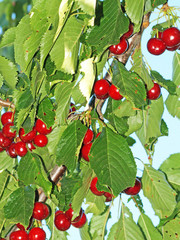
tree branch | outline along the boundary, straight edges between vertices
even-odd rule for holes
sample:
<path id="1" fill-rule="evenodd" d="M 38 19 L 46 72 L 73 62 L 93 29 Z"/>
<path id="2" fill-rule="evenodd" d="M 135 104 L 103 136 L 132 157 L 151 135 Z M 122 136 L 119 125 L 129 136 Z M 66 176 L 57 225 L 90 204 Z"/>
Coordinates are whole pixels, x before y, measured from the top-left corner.
<path id="1" fill-rule="evenodd" d="M 0 106 L 2 107 L 6 107 L 10 108 L 15 109 L 15 105 L 11 102 L 7 101 L 9 100 L 4 100 L 0 99 Z"/>

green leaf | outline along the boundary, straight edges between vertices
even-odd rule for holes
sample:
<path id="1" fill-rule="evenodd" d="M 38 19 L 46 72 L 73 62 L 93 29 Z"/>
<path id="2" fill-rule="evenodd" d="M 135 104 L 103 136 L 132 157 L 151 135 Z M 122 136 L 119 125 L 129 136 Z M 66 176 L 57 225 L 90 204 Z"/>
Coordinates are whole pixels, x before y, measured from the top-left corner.
<path id="1" fill-rule="evenodd" d="M 66 128 L 61 137 L 57 145 L 56 154 L 57 163 L 60 167 L 60 165 L 65 165 L 68 169 L 69 170 L 73 171 L 75 169 L 77 161 L 79 157 L 79 153 L 82 141 L 87 130 L 87 129 L 79 120 L 73 122 Z"/>
<path id="2" fill-rule="evenodd" d="M 79 229 L 80 231 L 81 240 L 92 240 L 91 236 L 90 238 L 89 229 L 88 222 L 86 222 L 86 223 L 83 227 Z"/>
<path id="3" fill-rule="evenodd" d="M 29 224 L 30 217 L 32 216 L 32 210 L 33 212 L 35 194 L 33 189 L 31 187 L 27 186 L 28 187 L 23 187 L 19 188 L 12 193 L 8 199 L 6 204 L 4 207 L 4 209 L 5 217 L 9 219 L 15 219 L 20 223 L 26 228 Z"/>
<path id="4" fill-rule="evenodd" d="M 134 132 L 135 132 L 140 129 L 143 123 L 143 120 L 142 111 L 139 110 L 139 112 L 138 110 L 135 116 L 131 116 L 128 118 L 128 122 L 127 122 L 129 127 L 127 133 L 126 131 L 125 135 L 128 136 Z"/>
<path id="5" fill-rule="evenodd" d="M 16 67 L 12 62 L 1 56 L 0 57 L 0 71 L 1 77 L 2 75 L 9 88 L 15 89 L 15 86 L 17 82 L 17 71 Z"/>
<path id="6" fill-rule="evenodd" d="M 14 42 L 16 33 L 16 29 L 17 28 L 14 27 L 10 28 L 6 31 L 5 32 L 3 36 L 2 40 L 0 44 L 0 48 L 6 47 L 12 45 Z"/>
<path id="7" fill-rule="evenodd" d="M 31 106 L 34 100 L 32 94 L 31 90 L 28 87 L 27 89 L 23 91 L 20 91 L 16 94 L 18 94 L 18 98 L 16 103 L 16 107 L 17 111 L 28 108 L 30 106 Z"/>
<path id="8" fill-rule="evenodd" d="M 7 171 L 2 171 L 0 174 L 0 197 L 1 197 L 6 186 L 6 185 L 8 178 L 9 175 Z"/>
<path id="9" fill-rule="evenodd" d="M 178 217 L 170 221 L 164 226 L 163 237 L 164 237 L 163 239 L 165 240 L 178 239 L 180 235 L 180 226 L 179 219 Z"/>
<path id="10" fill-rule="evenodd" d="M 6 169 L 10 172 L 11 172 L 15 164 L 15 160 L 10 157 L 7 153 L 6 151 L 2 151 L 4 152 L 0 152 L 0 157 L 1 161 L 0 162 L 0 170 L 6 170 Z"/>
<path id="11" fill-rule="evenodd" d="M 80 8 L 86 13 L 90 15 L 95 15 L 96 4 L 96 0 L 90 0 L 92 1 L 86 0 L 75 0 L 75 2 L 77 2 Z"/>
<path id="12" fill-rule="evenodd" d="M 115 128 L 119 134 L 123 135 L 124 134 L 128 131 L 128 127 L 129 128 L 127 123 L 128 119 L 126 117 L 122 118 L 118 118 L 115 114 L 111 114 L 110 116 L 109 114 L 109 118 L 107 118 L 110 123 Z"/>
<path id="13" fill-rule="evenodd" d="M 106 127 L 102 132 L 98 138 L 93 142 L 90 152 L 90 164 L 92 168 L 96 174 L 98 178 L 99 183 L 103 185 L 108 185 L 112 190 L 114 195 L 116 196 L 122 191 L 128 187 L 133 186 L 135 181 L 136 174 L 137 168 L 136 170 L 136 165 L 131 151 L 125 139 L 121 136 L 115 133 Z"/>
<path id="14" fill-rule="evenodd" d="M 152 7 L 155 8 L 160 5 L 166 3 L 166 0 L 151 0 Z"/>
<path id="15" fill-rule="evenodd" d="M 86 210 L 86 213 L 93 213 L 95 215 L 99 215 L 103 213 L 105 209 L 106 205 L 105 204 L 105 197 L 103 196 L 98 196 L 94 194 L 90 191 L 89 191 L 86 197 L 86 204 L 89 205 Z"/>
<path id="16" fill-rule="evenodd" d="M 108 240 L 114 240 L 112 239 L 123 240 L 144 240 L 144 237 L 141 231 L 136 223 L 134 222 L 132 214 L 126 206 L 122 203 L 121 210 L 121 216 L 118 222 L 113 225 L 110 231 L 108 238 Z"/>
<path id="17" fill-rule="evenodd" d="M 105 0 L 103 3 L 103 16 L 100 21 L 100 24 L 93 27 L 87 39 L 87 43 L 92 46 L 95 46 L 97 52 L 102 52 L 111 45 L 113 44 L 117 44 L 119 41 L 120 36 L 124 33 L 128 31 L 129 22 L 127 17 L 124 15 L 121 9 L 120 2 L 117 0 Z"/>
<path id="18" fill-rule="evenodd" d="M 142 212 L 138 220 L 138 223 L 145 236 L 147 240 L 152 240 L 156 239 L 157 240 L 162 240 L 162 236 L 159 231 L 158 231 L 156 227 L 155 228 L 151 220 L 148 216 L 143 213 Z"/>
<path id="19" fill-rule="evenodd" d="M 148 198 L 151 203 L 154 210 L 158 216 L 163 217 L 168 216 L 172 214 L 174 207 L 175 209 L 176 201 L 176 193 L 170 186 L 166 180 L 165 175 L 161 172 L 155 169 L 149 165 L 144 165 L 144 170 L 142 180 L 142 186 L 144 195 Z"/>
<path id="20" fill-rule="evenodd" d="M 162 119 L 161 122 L 161 134 L 164 136 L 168 136 L 169 132 L 169 130 L 165 121 Z"/>
<path id="21" fill-rule="evenodd" d="M 115 62 L 113 68 L 113 83 L 119 88 L 120 94 L 128 100 L 132 101 L 137 108 L 142 106 L 146 104 L 146 90 L 144 84 L 137 74 L 133 72 L 132 73 L 126 70 L 125 66 L 121 63 L 119 62 Z"/>

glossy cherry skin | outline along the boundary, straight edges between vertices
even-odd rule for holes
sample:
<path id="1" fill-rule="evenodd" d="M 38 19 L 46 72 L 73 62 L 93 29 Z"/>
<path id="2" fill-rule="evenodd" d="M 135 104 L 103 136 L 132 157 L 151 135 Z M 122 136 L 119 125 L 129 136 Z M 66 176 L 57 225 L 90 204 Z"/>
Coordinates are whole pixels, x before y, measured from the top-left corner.
<path id="1" fill-rule="evenodd" d="M 135 195 L 139 193 L 141 189 L 141 181 L 137 178 L 136 177 L 135 185 L 132 187 L 130 187 L 124 190 L 123 192 L 127 194 L 128 195 Z"/>
<path id="2" fill-rule="evenodd" d="M 94 85 L 94 92 L 97 98 L 100 99 L 105 99 L 109 96 L 108 93 L 110 86 L 109 82 L 107 80 L 103 79 L 96 81 Z"/>
<path id="3" fill-rule="evenodd" d="M 37 148 L 33 145 L 32 141 L 31 143 L 27 143 L 27 145 L 30 151 L 34 150 L 35 149 Z"/>
<path id="4" fill-rule="evenodd" d="M 21 230 L 17 230 L 19 231 L 12 232 L 10 235 L 10 240 L 29 240 L 28 235 L 25 231 Z"/>
<path id="5" fill-rule="evenodd" d="M 163 31 L 162 38 L 162 39 L 168 48 L 169 47 L 173 47 L 179 44 L 180 42 L 180 33 L 179 29 L 175 27 L 170 27 L 172 28 L 169 28 Z"/>
<path id="6" fill-rule="evenodd" d="M 15 147 L 16 143 L 12 142 L 14 143 L 10 143 L 12 144 L 6 149 L 6 151 L 11 158 L 16 158 L 17 156 L 16 152 L 15 151 Z"/>
<path id="7" fill-rule="evenodd" d="M 34 227 L 36 228 L 32 228 L 29 233 L 29 240 L 45 240 L 46 238 L 46 234 L 44 230 L 38 227 Z"/>
<path id="8" fill-rule="evenodd" d="M 14 116 L 13 112 L 7 111 L 9 112 L 4 112 L 6 113 L 2 114 L 1 119 L 2 124 L 4 125 L 9 122 L 13 122 L 14 120 Z"/>
<path id="9" fill-rule="evenodd" d="M 36 135 L 36 130 L 34 126 L 32 130 L 33 131 L 31 131 L 26 134 L 25 135 L 25 131 L 24 128 L 20 128 L 19 132 L 19 136 L 22 141 L 26 143 L 32 142 Z"/>
<path id="10" fill-rule="evenodd" d="M 153 88 L 150 89 L 147 93 L 147 98 L 150 100 L 154 100 L 158 99 L 161 93 L 161 89 L 159 85 L 156 83 L 155 82 Z"/>
<path id="11" fill-rule="evenodd" d="M 59 210 L 55 212 L 55 216 L 60 215 L 58 214 L 63 213 L 63 211 Z"/>
<path id="12" fill-rule="evenodd" d="M 165 50 L 166 48 L 166 44 L 160 39 L 156 38 L 153 38 L 149 39 L 149 40 L 147 44 L 147 48 L 150 53 L 154 55 L 158 55 L 162 54 Z"/>
<path id="13" fill-rule="evenodd" d="M 106 198 L 105 202 L 108 202 L 112 201 L 113 196 L 114 198 L 113 194 L 109 193 L 110 192 L 105 192 L 104 195 Z"/>
<path id="14" fill-rule="evenodd" d="M 129 25 L 129 28 L 128 32 L 124 33 L 122 37 L 123 38 L 127 39 L 131 37 L 133 33 L 134 29 L 134 26 L 131 22 Z"/>
<path id="15" fill-rule="evenodd" d="M 71 222 L 72 219 L 74 214 L 74 210 L 70 207 L 65 213 L 65 214 Z M 81 207 L 79 214 L 72 222 L 76 222 L 79 221 L 82 216 L 83 212 L 82 208 Z"/>
<path id="16" fill-rule="evenodd" d="M 35 126 L 36 131 L 40 133 L 41 134 L 45 135 L 49 134 L 52 130 L 52 127 L 51 127 L 48 129 L 46 125 L 42 120 L 38 119 L 37 120 Z"/>
<path id="17" fill-rule="evenodd" d="M 77 228 L 82 228 L 85 224 L 87 220 L 85 213 L 83 212 L 82 216 L 81 217 L 78 221 L 74 222 L 73 220 L 72 224 L 73 226 Z"/>
<path id="18" fill-rule="evenodd" d="M 165 48 L 169 51 L 174 51 L 178 49 L 179 49 L 180 45 L 180 44 L 172 47 L 165 46 L 167 47 Z"/>
<path id="19" fill-rule="evenodd" d="M 34 206 L 33 213 L 32 217 L 35 219 L 40 220 L 46 219 L 50 214 L 49 208 L 45 203 L 39 202 L 35 202 Z"/>
<path id="20" fill-rule="evenodd" d="M 109 95 L 112 99 L 116 100 L 120 100 L 124 97 L 119 93 L 119 91 L 116 87 L 116 86 L 112 84 L 110 87 L 109 91 Z"/>
<path id="21" fill-rule="evenodd" d="M 41 147 L 45 147 L 46 146 L 48 142 L 48 137 L 47 139 L 46 135 L 40 134 L 38 135 L 36 135 L 33 141 L 36 146 Z"/>
<path id="22" fill-rule="evenodd" d="M 69 229 L 71 225 L 71 222 L 69 218 L 63 213 L 59 213 L 59 214 L 55 216 L 55 218 L 54 223 L 57 229 L 61 231 L 65 231 Z"/>
<path id="23" fill-rule="evenodd" d="M 109 48 L 110 52 L 116 55 L 119 55 L 124 53 L 128 48 L 128 44 L 127 40 L 123 37 L 124 38 L 121 38 L 119 43 L 116 45 L 111 45 Z"/>
<path id="24" fill-rule="evenodd" d="M 83 140 L 83 144 L 89 144 L 93 139 L 94 135 L 92 130 L 90 129 L 88 129 L 85 135 Z"/>
<path id="25" fill-rule="evenodd" d="M 17 142 L 14 147 L 16 154 L 21 157 L 25 156 L 27 152 L 26 144 L 24 142 L 20 141 L 21 142 Z"/>
<path id="26" fill-rule="evenodd" d="M 89 162 L 89 154 L 92 144 L 93 143 L 88 143 L 90 144 L 83 145 L 81 151 L 81 155 L 83 159 Z"/>
<path id="27" fill-rule="evenodd" d="M 99 191 L 96 186 L 98 179 L 97 177 L 94 177 L 91 182 L 90 187 L 90 191 L 91 189 L 92 193 L 98 196 L 100 196 L 104 195 L 104 191 Z"/>
<path id="28" fill-rule="evenodd" d="M 4 135 L 5 136 L 12 139 L 15 138 L 16 134 L 16 133 L 17 132 L 10 128 L 14 126 L 14 123 L 10 122 L 9 122 L 7 123 L 6 123 L 2 129 L 2 132 Z"/>
<path id="29" fill-rule="evenodd" d="M 12 139 L 5 137 L 3 133 L 1 131 L 0 133 L 0 147 L 5 148 L 9 147 L 11 145 L 12 141 Z"/>

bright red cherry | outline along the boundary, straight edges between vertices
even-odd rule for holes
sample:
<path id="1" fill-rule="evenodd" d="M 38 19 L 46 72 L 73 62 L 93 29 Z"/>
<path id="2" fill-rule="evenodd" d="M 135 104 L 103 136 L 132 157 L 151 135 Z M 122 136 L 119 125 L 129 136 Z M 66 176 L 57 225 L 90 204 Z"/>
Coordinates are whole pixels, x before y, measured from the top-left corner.
<path id="1" fill-rule="evenodd" d="M 16 158 L 17 156 L 16 152 L 15 151 L 15 147 L 16 143 L 12 142 L 10 146 L 6 149 L 7 154 L 12 158 Z"/>
<path id="2" fill-rule="evenodd" d="M 65 214 L 71 222 L 71 220 L 72 220 L 74 212 L 74 210 L 70 207 L 65 213 Z M 82 216 L 83 212 L 82 208 L 81 207 L 79 214 L 73 221 L 74 222 L 78 222 Z"/>
<path id="3" fill-rule="evenodd" d="M 147 98 L 150 100 L 154 100 L 158 99 L 161 93 L 161 89 L 159 85 L 156 83 L 155 82 L 153 88 L 150 89 L 147 93 Z"/>
<path id="4" fill-rule="evenodd" d="M 123 38 L 127 39 L 131 37 L 133 33 L 134 29 L 134 26 L 131 22 L 129 25 L 129 28 L 128 32 L 124 33 L 122 37 Z"/>
<path id="5" fill-rule="evenodd" d="M 38 135 L 36 135 L 33 142 L 34 142 L 35 145 L 39 147 L 45 147 L 46 146 L 48 142 L 48 137 L 47 139 L 46 135 L 40 134 Z"/>
<path id="6" fill-rule="evenodd" d="M 46 219 L 50 214 L 50 212 L 49 208 L 45 203 L 39 202 L 35 202 L 34 206 L 33 213 L 32 217 L 35 219 L 40 220 Z"/>
<path id="7" fill-rule="evenodd" d="M 26 155 L 27 151 L 26 144 L 24 142 L 20 141 L 21 142 L 17 142 L 14 146 L 15 151 L 18 156 L 22 157 Z"/>
<path id="8" fill-rule="evenodd" d="M 12 141 L 12 139 L 5 137 L 3 133 L 1 131 L 0 133 L 0 147 L 5 148 L 9 147 L 11 145 Z"/>
<path id="9" fill-rule="evenodd" d="M 29 240 L 28 235 L 26 232 L 27 231 L 19 230 L 18 231 L 12 232 L 10 235 L 10 240 Z"/>
<path id="10" fill-rule="evenodd" d="M 38 119 L 37 120 L 35 126 L 37 132 L 39 132 L 41 134 L 45 135 L 49 134 L 52 130 L 52 127 L 51 127 L 48 129 L 46 125 L 42 120 Z"/>
<path id="11" fill-rule="evenodd" d="M 112 99 L 116 100 L 120 100 L 124 97 L 119 93 L 119 91 L 116 87 L 116 86 L 112 84 L 110 87 L 109 91 L 109 95 Z"/>
<path id="12" fill-rule="evenodd" d="M 12 139 L 13 138 L 16 136 L 16 131 L 15 131 L 12 129 L 10 128 L 14 126 L 14 123 L 10 122 L 9 122 L 5 124 L 2 129 L 2 132 L 4 135 L 5 136 Z"/>
<path id="13" fill-rule="evenodd" d="M 78 221 L 74 222 L 73 220 L 72 225 L 77 228 L 82 228 L 85 224 L 87 220 L 85 213 L 83 212 L 81 217 Z"/>
<path id="14" fill-rule="evenodd" d="M 179 49 L 180 45 L 180 44 L 172 47 L 165 46 L 167 47 L 165 48 L 169 51 L 174 51 L 178 49 Z"/>
<path id="15" fill-rule="evenodd" d="M 96 81 L 94 85 L 94 92 L 97 98 L 100 99 L 105 99 L 109 96 L 108 93 L 110 86 L 109 82 L 107 80 L 103 79 Z"/>
<path id="16" fill-rule="evenodd" d="M 59 214 L 55 216 L 55 218 L 54 223 L 57 229 L 61 231 L 65 231 L 69 229 L 71 225 L 71 222 L 69 218 L 63 213 L 59 213 Z"/>
<path id="17" fill-rule="evenodd" d="M 153 38 L 149 39 L 149 40 L 147 44 L 147 48 L 150 53 L 154 55 L 158 55 L 162 54 L 165 50 L 166 48 L 166 44 L 160 39 L 156 38 Z"/>
<path id="18" fill-rule="evenodd" d="M 109 193 L 110 192 L 105 192 L 104 195 L 106 198 L 105 202 L 108 202 L 112 201 L 113 196 L 114 198 L 113 194 Z"/>
<path id="19" fill-rule="evenodd" d="M 27 240 L 45 240 L 46 238 L 46 234 L 44 230 L 38 227 L 34 227 L 36 228 L 32 228 L 29 233 L 29 239 Z"/>
<path id="20" fill-rule="evenodd" d="M 20 128 L 19 132 L 19 136 L 22 141 L 26 143 L 32 142 L 36 135 L 36 130 L 34 126 L 32 130 L 33 131 L 31 131 L 26 134 L 25 135 L 25 131 L 24 128 Z"/>
<path id="21" fill-rule="evenodd" d="M 31 143 L 27 143 L 27 145 L 30 151 L 34 150 L 35 149 L 37 148 L 33 145 L 32 141 Z"/>
<path id="22" fill-rule="evenodd" d="M 99 191 L 96 186 L 98 179 L 97 177 L 94 177 L 91 182 L 90 187 L 90 191 L 91 189 L 92 193 L 98 196 L 100 196 L 104 195 L 105 192 L 103 191 Z"/>
<path id="23" fill-rule="evenodd" d="M 2 124 L 4 125 L 9 122 L 13 122 L 14 120 L 14 113 L 9 111 L 10 112 L 4 112 L 6 113 L 2 114 L 1 119 Z"/>
<path id="24" fill-rule="evenodd" d="M 83 159 L 89 162 L 89 155 L 91 154 L 89 154 L 92 144 L 93 143 L 88 143 L 90 144 L 83 145 L 81 151 L 81 155 Z"/>
<path id="25" fill-rule="evenodd" d="M 55 216 L 60 215 L 58 214 L 63 213 L 63 211 L 59 210 L 55 212 Z"/>
<path id="26" fill-rule="evenodd" d="M 111 45 L 109 48 L 110 52 L 115 54 L 118 55 L 123 54 L 128 48 L 128 44 L 127 40 L 123 37 L 119 40 L 121 41 L 116 45 Z"/>
<path id="27" fill-rule="evenodd" d="M 130 187 L 124 190 L 123 192 L 127 194 L 128 195 L 135 195 L 139 193 L 141 189 L 141 181 L 137 178 L 136 177 L 135 185 L 132 187 Z"/>
<path id="28" fill-rule="evenodd" d="M 90 129 L 88 129 L 85 135 L 83 140 L 83 144 L 87 144 L 91 142 L 93 139 L 93 135 L 94 137 L 93 131 Z"/>
<path id="29" fill-rule="evenodd" d="M 169 47 L 173 47 L 179 44 L 180 42 L 180 33 L 179 29 L 175 27 L 170 27 L 172 28 L 169 28 L 163 31 L 162 38 L 162 39 L 168 48 Z"/>

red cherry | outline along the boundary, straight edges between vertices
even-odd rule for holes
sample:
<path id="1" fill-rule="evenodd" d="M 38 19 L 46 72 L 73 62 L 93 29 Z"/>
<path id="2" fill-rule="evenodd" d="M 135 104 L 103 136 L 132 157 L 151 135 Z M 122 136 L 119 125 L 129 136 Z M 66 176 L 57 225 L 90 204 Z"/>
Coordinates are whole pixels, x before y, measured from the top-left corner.
<path id="1" fill-rule="evenodd" d="M 165 50 L 166 48 L 166 44 L 160 39 L 156 38 L 153 38 L 149 39 L 149 40 L 147 44 L 147 48 L 150 53 L 154 55 L 158 55 L 162 54 Z"/>
<path id="2" fill-rule="evenodd" d="M 111 45 L 109 48 L 110 52 L 115 54 L 118 55 L 123 54 L 128 48 L 128 43 L 126 39 L 125 38 L 121 38 L 119 43 L 116 45 Z"/>
<path id="3" fill-rule="evenodd" d="M 24 142 L 20 141 L 21 142 L 17 142 L 14 147 L 16 154 L 21 157 L 25 156 L 27 152 L 26 144 Z"/>
<path id="4" fill-rule="evenodd" d="M 19 223 L 16 224 L 17 228 L 18 228 L 23 231 L 25 231 L 25 230 L 24 226 Z"/>
<path id="5" fill-rule="evenodd" d="M 11 145 L 12 141 L 12 139 L 5 137 L 3 133 L 1 131 L 0 133 L 0 147 L 5 148 L 9 147 Z"/>
<path id="6" fill-rule="evenodd" d="M 88 143 L 90 144 L 83 145 L 81 151 L 81 155 L 83 159 L 89 162 L 89 154 L 92 144 L 93 143 Z"/>
<path id="7" fill-rule="evenodd" d="M 156 38 L 161 39 L 162 39 L 162 34 L 163 32 L 158 31 L 158 34 L 155 35 Z"/>
<path id="8" fill-rule="evenodd" d="M 169 51 L 174 51 L 178 49 L 179 49 L 180 45 L 179 43 L 178 45 L 171 47 L 166 46 L 166 49 Z"/>
<path id="9" fill-rule="evenodd" d="M 30 151 L 34 150 L 35 149 L 37 148 L 33 145 L 32 141 L 31 143 L 27 143 L 27 145 Z"/>
<path id="10" fill-rule="evenodd" d="M 59 214 L 55 216 L 55 218 L 54 223 L 57 229 L 61 231 L 65 231 L 69 229 L 71 225 L 71 222 L 69 218 L 63 213 L 59 213 Z"/>
<path id="11" fill-rule="evenodd" d="M 2 114 L 1 119 L 2 124 L 4 125 L 9 122 L 13 122 L 14 120 L 14 113 L 9 111 L 10 112 L 4 112 L 6 113 Z"/>
<path id="12" fill-rule="evenodd" d="M 105 202 L 108 202 L 112 201 L 113 196 L 114 198 L 113 194 L 109 193 L 110 192 L 105 192 L 104 195 L 106 198 Z"/>
<path id="13" fill-rule="evenodd" d="M 15 151 L 15 147 L 16 143 L 12 142 L 10 146 L 6 149 L 7 154 L 12 158 L 16 158 L 17 156 L 16 152 Z"/>
<path id="14" fill-rule="evenodd" d="M 73 217 L 74 211 L 71 207 L 65 212 L 66 217 L 71 221 Z M 79 214 L 72 222 L 75 223 L 73 222 L 78 222 L 82 216 L 83 212 L 82 208 L 81 207 Z"/>
<path id="15" fill-rule="evenodd" d="M 122 38 L 127 39 L 131 37 L 133 33 L 134 29 L 134 25 L 131 23 L 129 24 L 129 28 L 128 32 L 124 33 L 122 37 Z"/>
<path id="16" fill-rule="evenodd" d="M 38 227 L 34 227 L 36 228 L 32 228 L 29 233 L 29 240 L 45 240 L 46 238 L 46 234 L 44 230 Z"/>
<path id="17" fill-rule="evenodd" d="M 83 144 L 87 144 L 91 142 L 93 139 L 93 135 L 94 137 L 93 131 L 90 129 L 88 129 L 85 135 L 83 140 Z"/>
<path id="18" fill-rule="evenodd" d="M 0 145 L 0 152 L 3 152 L 4 150 Z"/>
<path id="19" fill-rule="evenodd" d="M 63 213 L 63 211 L 58 210 L 57 212 L 56 210 L 55 216 L 60 215 L 58 214 Z"/>
<path id="20" fill-rule="evenodd" d="M 104 191 L 99 191 L 96 186 L 98 179 L 97 177 L 94 177 L 91 182 L 90 187 L 90 191 L 91 189 L 92 193 L 98 196 L 100 196 L 104 195 Z"/>
<path id="21" fill-rule="evenodd" d="M 108 97 L 108 93 L 110 86 L 109 82 L 107 80 L 103 79 L 96 81 L 94 85 L 94 92 L 97 98 L 100 99 L 106 99 Z"/>
<path id="22" fill-rule="evenodd" d="M 78 221 L 74 222 L 73 220 L 72 224 L 73 226 L 77 228 L 82 228 L 85 224 L 87 220 L 85 213 L 83 212 L 82 216 L 81 217 Z"/>
<path id="23" fill-rule="evenodd" d="M 41 147 L 45 147 L 46 146 L 48 142 L 48 137 L 47 139 L 46 135 L 40 134 L 39 135 L 35 135 L 37 136 L 33 139 L 35 140 L 33 141 L 36 146 Z"/>
<path id="24" fill-rule="evenodd" d="M 116 87 L 116 86 L 112 84 L 110 87 L 109 92 L 109 96 L 113 99 L 117 100 L 121 100 L 123 97 L 119 92 L 119 91 Z"/>
<path id="25" fill-rule="evenodd" d="M 155 82 L 153 88 L 150 89 L 147 93 L 147 98 L 150 100 L 154 100 L 158 99 L 161 93 L 161 89 L 159 85 L 156 83 Z"/>
<path id="26" fill-rule="evenodd" d="M 28 132 L 30 133 L 25 134 L 25 132 L 24 128 L 20 128 L 19 132 L 19 136 L 22 141 L 26 143 L 32 142 L 36 135 L 36 130 L 34 126 L 32 130 L 33 131 Z"/>
<path id="27" fill-rule="evenodd" d="M 98 138 L 101 133 L 100 131 L 98 134 L 97 132 L 96 138 Z"/>
<path id="28" fill-rule="evenodd" d="M 10 128 L 15 125 L 13 124 L 15 123 L 9 122 L 5 124 L 2 130 L 2 132 L 4 135 L 5 136 L 9 138 L 13 138 L 12 139 L 16 136 L 16 131 L 15 131 L 12 129 Z"/>
<path id="29" fill-rule="evenodd" d="M 28 237 L 28 235 L 25 231 L 21 230 L 17 230 L 19 231 L 12 232 L 10 235 L 10 240 L 29 240 Z"/>
<path id="30" fill-rule="evenodd" d="M 135 185 L 132 187 L 130 187 L 124 190 L 123 192 L 127 194 L 128 195 L 135 195 L 139 193 L 141 189 L 141 181 L 137 178 L 136 177 Z"/>
<path id="31" fill-rule="evenodd" d="M 33 213 L 32 217 L 35 219 L 40 220 L 46 219 L 50 214 L 49 208 L 45 203 L 39 202 L 35 202 L 34 206 Z"/>
<path id="32" fill-rule="evenodd" d="M 169 28 L 163 31 L 162 38 L 162 39 L 168 48 L 169 47 L 173 47 L 179 44 L 180 42 L 180 33 L 179 29 L 176 28 L 176 27 L 173 27 Z"/>
<path id="33" fill-rule="evenodd" d="M 46 125 L 42 120 L 38 119 L 37 120 L 35 126 L 36 131 L 40 133 L 41 134 L 45 135 L 49 134 L 52 130 L 52 127 L 51 127 L 48 129 Z"/>

